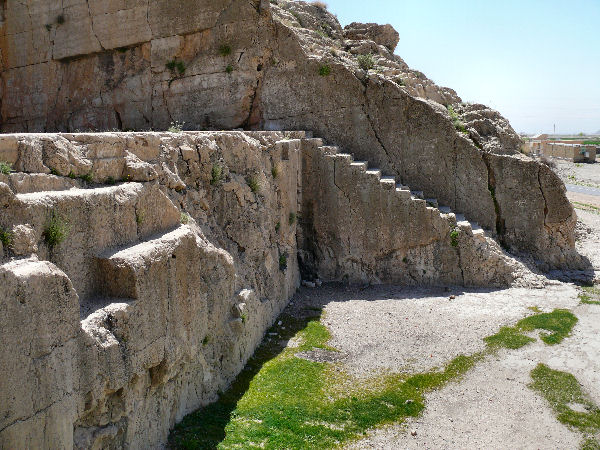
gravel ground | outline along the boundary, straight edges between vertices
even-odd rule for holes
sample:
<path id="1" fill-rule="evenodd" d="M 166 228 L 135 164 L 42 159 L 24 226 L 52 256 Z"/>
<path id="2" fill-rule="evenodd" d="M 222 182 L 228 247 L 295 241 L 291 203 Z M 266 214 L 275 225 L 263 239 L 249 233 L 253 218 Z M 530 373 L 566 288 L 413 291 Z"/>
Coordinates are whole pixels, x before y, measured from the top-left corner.
<path id="1" fill-rule="evenodd" d="M 463 290 L 455 288 L 412 288 L 393 286 L 350 287 L 334 284 L 326 285 L 318 289 L 301 289 L 287 310 L 293 314 L 311 307 L 324 308 L 323 323 L 332 331 L 331 345 L 341 351 L 334 360 L 347 372 L 359 378 L 388 371 L 418 373 L 442 366 L 458 355 L 474 353 L 485 348 L 482 338 L 495 333 L 501 326 L 514 324 L 532 312 L 527 307 L 537 306 L 547 312 L 557 308 L 568 308 L 580 319 L 570 336 L 557 346 L 546 346 L 540 340 L 518 350 L 500 350 L 497 354 L 489 355 L 463 378 L 429 394 L 423 415 L 403 425 L 394 425 L 373 430 L 364 438 L 345 447 L 355 449 L 398 449 L 411 448 L 443 449 L 468 448 L 577 449 L 581 444 L 582 436 L 559 422 L 545 400 L 529 388 L 531 370 L 539 363 L 573 374 L 596 403 L 600 405 L 600 305 L 580 305 L 577 288 L 570 284 L 549 280 L 542 289 L 515 288 L 500 290 Z M 600 270 L 600 214 L 578 210 L 577 245 L 580 252 L 590 258 L 596 270 Z M 324 352 L 322 359 L 327 362 L 331 352 Z"/>
<path id="2" fill-rule="evenodd" d="M 592 185 L 600 188 L 600 162 L 593 163 L 589 164 L 585 163 L 575 163 L 557 159 L 551 159 L 556 163 L 555 171 L 565 183 L 576 184 L 576 182 Z"/>

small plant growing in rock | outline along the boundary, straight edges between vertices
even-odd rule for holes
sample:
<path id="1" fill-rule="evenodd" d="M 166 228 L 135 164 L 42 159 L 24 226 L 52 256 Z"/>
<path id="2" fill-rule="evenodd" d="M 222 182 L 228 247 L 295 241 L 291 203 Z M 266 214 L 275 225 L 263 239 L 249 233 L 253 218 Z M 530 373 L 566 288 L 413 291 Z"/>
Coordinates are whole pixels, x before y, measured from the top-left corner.
<path id="1" fill-rule="evenodd" d="M 59 14 L 56 19 L 56 23 L 60 25 L 64 24 L 66 20 L 65 16 L 63 14 Z"/>
<path id="2" fill-rule="evenodd" d="M 87 183 L 91 183 L 93 180 L 93 172 L 90 171 L 90 172 L 86 174 L 81 176 L 80 178 Z"/>
<path id="3" fill-rule="evenodd" d="M 456 130 L 457 130 L 463 133 L 468 134 L 468 132 L 465 126 L 461 120 L 458 114 L 450 104 L 448 107 L 448 112 L 451 118 Z"/>
<path id="4" fill-rule="evenodd" d="M 68 175 L 68 178 L 73 179 L 77 178 L 76 177 L 75 173 L 71 170 Z"/>
<path id="5" fill-rule="evenodd" d="M 110 176 L 106 179 L 105 184 L 110 185 L 114 185 L 116 182 L 115 178 L 111 176 Z"/>
<path id="6" fill-rule="evenodd" d="M 230 55 L 232 52 L 232 47 L 226 44 L 224 44 L 219 47 L 219 54 L 224 57 Z"/>
<path id="7" fill-rule="evenodd" d="M 458 247 L 459 242 L 458 241 L 458 240 L 460 233 L 458 229 L 456 228 L 450 232 L 450 236 L 451 244 L 453 247 Z"/>
<path id="8" fill-rule="evenodd" d="M 211 172 L 211 179 L 210 184 L 214 186 L 218 184 L 221 180 L 223 175 L 223 170 L 221 166 L 219 165 L 213 165 Z"/>
<path id="9" fill-rule="evenodd" d="M 241 320 L 244 325 L 246 323 L 248 318 L 246 313 L 243 313 L 241 316 Z"/>
<path id="10" fill-rule="evenodd" d="M 260 187 L 260 185 L 257 177 L 255 176 L 251 176 L 247 178 L 247 183 L 253 193 L 257 193 L 259 191 Z"/>
<path id="11" fill-rule="evenodd" d="M 0 161 L 0 174 L 8 175 L 12 170 L 12 167 L 10 163 Z"/>
<path id="12" fill-rule="evenodd" d="M 181 133 L 185 124 L 185 122 L 173 121 L 175 122 L 171 122 L 169 129 L 168 127 L 168 132 L 173 133 Z"/>
<path id="13" fill-rule="evenodd" d="M 273 165 L 273 166 L 271 170 L 272 177 L 275 179 L 278 178 L 279 174 L 279 167 L 278 169 L 277 165 Z"/>
<path id="14" fill-rule="evenodd" d="M 281 227 L 281 222 L 277 222 L 277 224 L 275 226 L 275 231 L 278 233 Z"/>
<path id="15" fill-rule="evenodd" d="M 357 57 L 357 61 L 359 65 L 360 68 L 364 70 L 369 70 L 374 68 L 375 66 L 375 61 L 372 54 L 368 54 L 364 55 L 358 55 Z"/>
<path id="16" fill-rule="evenodd" d="M 167 69 L 171 71 L 177 71 L 179 75 L 183 75 L 185 73 L 186 69 L 185 63 L 180 60 L 175 59 L 168 61 L 166 64 Z"/>
<path id="17" fill-rule="evenodd" d="M 181 224 L 186 225 L 189 223 L 190 217 L 187 213 L 183 212 L 182 211 L 180 218 L 180 220 Z"/>
<path id="18" fill-rule="evenodd" d="M 289 224 L 290 226 L 294 225 L 297 219 L 296 213 L 292 212 L 289 215 Z"/>
<path id="19" fill-rule="evenodd" d="M 52 168 L 50 170 L 50 174 L 56 176 L 61 176 L 61 175 L 56 169 Z"/>
<path id="20" fill-rule="evenodd" d="M 45 27 L 47 31 L 51 31 L 52 27 L 52 24 L 46 24 Z"/>
<path id="21" fill-rule="evenodd" d="M 57 213 L 53 211 L 47 223 L 43 234 L 45 239 L 46 243 L 50 249 L 52 249 L 59 245 L 65 240 L 69 233 L 70 228 L 68 222 L 64 219 Z"/>
<path id="22" fill-rule="evenodd" d="M 234 71 L 234 67 L 232 65 L 228 65 L 225 70 L 226 72 L 226 73 L 230 74 Z"/>
<path id="23" fill-rule="evenodd" d="M 281 271 L 285 271 L 287 268 L 287 255 L 283 254 L 279 256 L 279 268 Z"/>
<path id="24" fill-rule="evenodd" d="M 12 233 L 8 231 L 7 231 L 0 227 L 0 241 L 2 244 L 4 248 L 8 248 L 10 245 L 12 241 Z"/>
<path id="25" fill-rule="evenodd" d="M 331 68 L 329 65 L 325 64 L 326 65 L 322 65 L 319 69 L 319 75 L 325 77 L 330 75 L 331 73 Z"/>
<path id="26" fill-rule="evenodd" d="M 140 225 L 144 222 L 145 216 L 145 215 L 144 211 L 137 211 L 136 209 L 135 216 L 136 222 L 139 226 Z"/>
<path id="27" fill-rule="evenodd" d="M 210 342 L 210 337 L 211 336 L 207 335 L 203 338 L 202 343 L 202 345 L 205 346 L 209 344 Z"/>

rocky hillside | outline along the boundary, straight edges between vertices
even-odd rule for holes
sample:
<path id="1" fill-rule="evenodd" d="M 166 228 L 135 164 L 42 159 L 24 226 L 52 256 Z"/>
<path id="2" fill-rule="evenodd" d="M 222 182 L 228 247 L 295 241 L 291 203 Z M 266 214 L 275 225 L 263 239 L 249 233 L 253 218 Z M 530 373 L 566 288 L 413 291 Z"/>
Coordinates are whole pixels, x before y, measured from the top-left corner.
<path id="1" fill-rule="evenodd" d="M 392 175 L 484 226 L 508 249 L 533 255 L 544 268 L 586 266 L 573 252 L 575 215 L 565 196 L 563 184 L 551 171 L 520 154 L 520 138 L 498 113 L 482 105 L 465 105 L 452 89 L 438 87 L 423 74 L 410 69 L 394 52 L 399 34 L 389 26 L 353 23 L 343 29 L 335 17 L 320 6 L 299 1 L 233 0 L 224 6 L 221 1 L 197 0 L 110 2 L 79 0 L 68 2 L 37 0 L 28 3 L 4 2 L 0 5 L 1 90 L 0 127 L 4 131 L 143 130 L 152 128 L 166 130 L 175 120 L 188 129 L 224 129 L 309 130 Z"/>

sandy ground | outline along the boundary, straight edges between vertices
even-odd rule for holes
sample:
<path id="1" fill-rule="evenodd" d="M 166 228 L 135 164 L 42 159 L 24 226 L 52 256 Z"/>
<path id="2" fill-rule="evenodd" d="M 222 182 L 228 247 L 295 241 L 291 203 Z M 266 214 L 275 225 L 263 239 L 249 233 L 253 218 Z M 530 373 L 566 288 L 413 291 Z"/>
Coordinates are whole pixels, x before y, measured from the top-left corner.
<path id="1" fill-rule="evenodd" d="M 560 423 L 545 400 L 529 388 L 531 370 L 539 363 L 574 374 L 595 403 L 600 404 L 600 305 L 580 305 L 577 288 L 571 284 L 549 281 L 544 289 L 467 290 L 412 288 L 389 286 L 378 286 L 362 288 L 327 285 L 319 289 L 302 289 L 294 301 L 299 306 L 323 306 L 325 311 L 323 322 L 331 330 L 333 337 L 331 344 L 342 352 L 342 368 L 358 378 L 385 371 L 417 373 L 442 366 L 458 355 L 475 353 L 485 347 L 482 338 L 496 332 L 501 326 L 514 324 L 521 318 L 532 314 L 528 307 L 536 306 L 546 311 L 564 307 L 570 310 L 580 319 L 571 336 L 557 346 L 547 346 L 540 341 L 518 350 L 502 350 L 494 355 L 489 355 L 462 379 L 428 395 L 426 408 L 422 416 L 407 423 L 373 430 L 365 438 L 351 444 L 346 448 L 409 449 L 520 448 L 527 449 L 577 449 L 581 446 L 582 435 Z M 600 214 L 577 210 L 580 220 L 577 231 L 579 250 L 591 259 L 596 270 L 600 269 Z"/>

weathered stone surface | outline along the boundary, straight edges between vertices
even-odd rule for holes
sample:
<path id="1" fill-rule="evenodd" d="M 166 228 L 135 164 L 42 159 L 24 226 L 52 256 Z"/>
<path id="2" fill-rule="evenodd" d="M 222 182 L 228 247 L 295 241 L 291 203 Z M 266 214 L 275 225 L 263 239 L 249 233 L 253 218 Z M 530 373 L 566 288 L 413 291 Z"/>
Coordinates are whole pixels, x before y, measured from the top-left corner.
<path id="1" fill-rule="evenodd" d="M 173 425 L 188 413 L 209 402 L 232 381 L 299 284 L 295 225 L 288 218 L 298 212 L 300 184 L 300 139 L 304 133 L 232 133 L 23 135 L 15 136 L 22 155 L 33 149 L 23 167 L 41 172 L 5 174 L 0 182 L 0 229 L 12 231 L 10 247 L 0 249 L 0 348 L 0 448 L 155 448 L 164 444 Z M 103 185 L 95 182 L 128 170 L 126 160 L 132 159 L 159 174 L 157 180 Z M 91 182 L 48 174 L 47 162 L 66 161 L 61 171 L 74 170 L 77 161 L 83 161 L 95 170 Z M 47 227 L 54 217 L 64 224 L 65 239 L 50 246 Z M 170 179 L 161 170 L 180 180 L 181 186 L 169 187 Z M 259 189 L 251 190 L 250 177 L 256 177 Z M 287 255 L 286 268 L 280 263 L 280 255 Z"/>

